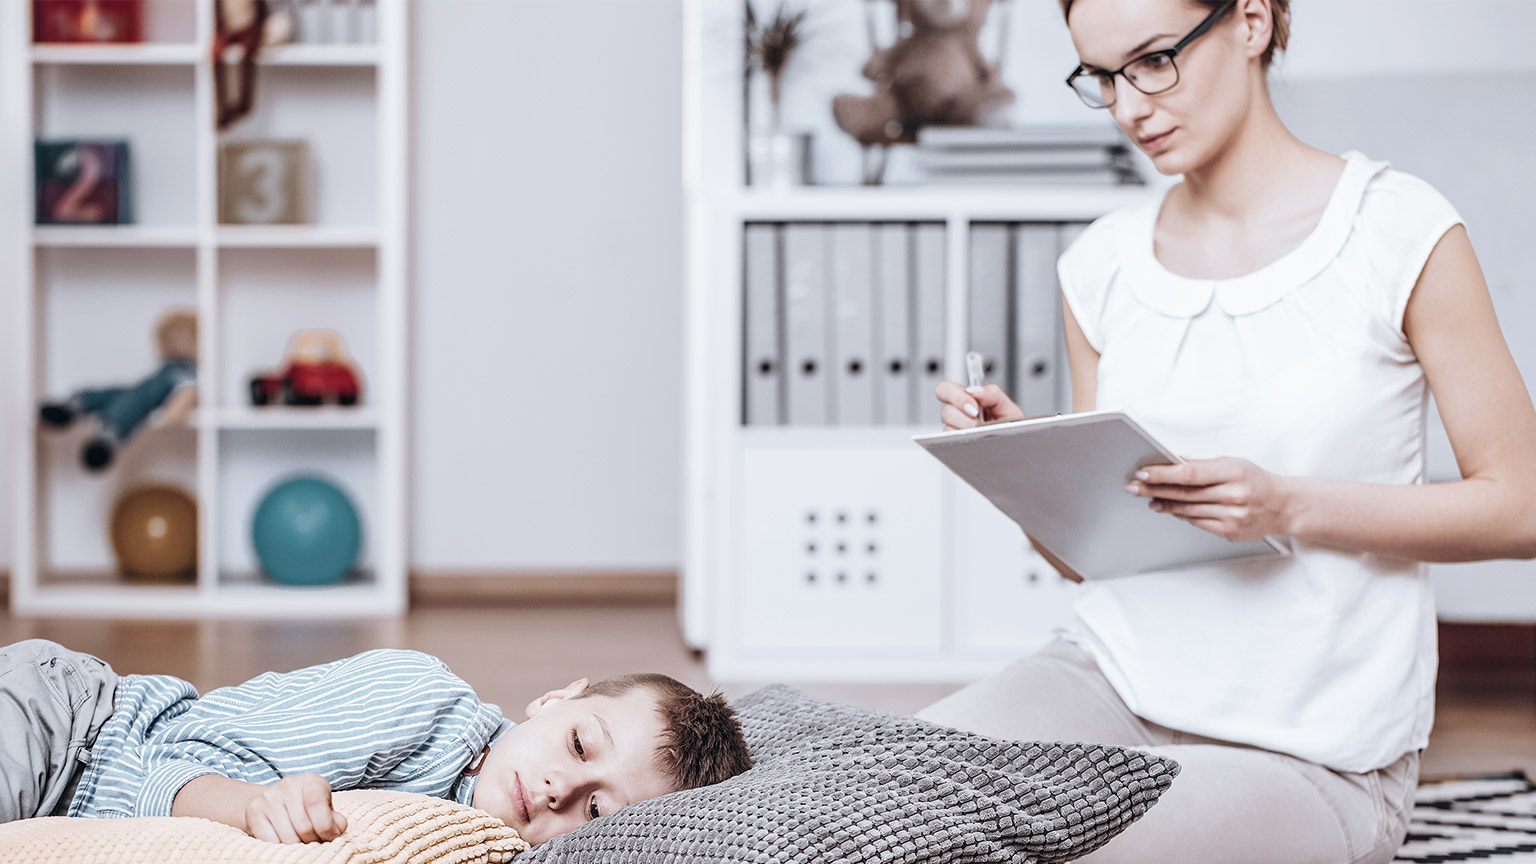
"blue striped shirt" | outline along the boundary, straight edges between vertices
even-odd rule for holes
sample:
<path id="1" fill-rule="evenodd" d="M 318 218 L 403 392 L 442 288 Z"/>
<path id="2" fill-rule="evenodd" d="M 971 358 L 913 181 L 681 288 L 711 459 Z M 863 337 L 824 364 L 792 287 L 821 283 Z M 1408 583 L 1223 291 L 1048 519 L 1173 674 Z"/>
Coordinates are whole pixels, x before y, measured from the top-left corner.
<path id="1" fill-rule="evenodd" d="M 103 725 L 69 809 L 69 816 L 104 817 L 169 816 L 176 793 L 192 779 L 210 773 L 261 785 L 302 773 L 319 773 L 336 789 L 393 789 L 471 803 L 475 777 L 462 773 L 512 725 L 495 705 L 485 703 L 439 659 L 416 651 L 374 650 L 341 660 L 288 673 L 266 673 L 238 686 L 215 689 L 200 698 L 190 683 L 167 675 L 123 675 L 118 682 L 112 715 Z"/>

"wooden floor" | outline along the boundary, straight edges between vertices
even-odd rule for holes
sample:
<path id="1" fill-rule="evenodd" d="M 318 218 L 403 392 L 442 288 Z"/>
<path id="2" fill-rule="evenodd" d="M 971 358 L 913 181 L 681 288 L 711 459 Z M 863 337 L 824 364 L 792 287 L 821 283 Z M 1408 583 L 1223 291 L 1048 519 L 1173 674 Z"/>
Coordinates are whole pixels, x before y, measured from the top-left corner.
<path id="1" fill-rule="evenodd" d="M 201 690 L 238 683 L 264 671 L 294 669 L 378 647 L 415 648 L 441 657 L 483 696 L 516 720 L 530 699 L 581 676 L 597 678 L 634 671 L 662 671 L 702 690 L 720 689 L 733 699 L 767 682 L 714 682 L 699 657 L 681 641 L 674 606 L 663 604 L 608 605 L 585 601 L 567 604 L 417 606 L 404 620 L 357 622 L 274 622 L 218 621 L 165 622 L 17 619 L 0 608 L 0 644 L 28 638 L 46 638 L 101 657 L 122 673 L 164 673 L 186 678 Z M 1489 630 L 1452 631 L 1448 640 L 1442 627 L 1442 642 L 1454 650 L 1442 660 L 1436 725 L 1422 765 L 1426 780 L 1523 769 L 1536 778 L 1536 664 L 1508 647 L 1511 640 L 1530 639 L 1530 628 L 1511 634 L 1495 648 L 1479 647 Z M 813 685 L 788 681 L 816 696 L 889 710 L 912 712 L 955 689 L 953 685 Z"/>

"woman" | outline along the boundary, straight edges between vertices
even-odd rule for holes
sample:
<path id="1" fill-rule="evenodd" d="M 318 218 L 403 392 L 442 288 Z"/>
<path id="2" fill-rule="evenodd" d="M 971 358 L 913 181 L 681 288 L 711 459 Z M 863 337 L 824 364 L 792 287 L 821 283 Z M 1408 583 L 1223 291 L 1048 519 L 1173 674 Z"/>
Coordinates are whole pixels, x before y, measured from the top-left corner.
<path id="1" fill-rule="evenodd" d="M 1284 560 L 1145 574 L 1082 586 L 1075 623 L 1041 652 L 928 708 L 923 717 L 1011 739 L 1089 740 L 1154 750 L 1180 761 L 1183 773 L 1149 814 L 1084 862 L 1380 862 L 1390 860 L 1404 837 L 1422 750 L 1430 732 L 1437 658 L 1432 588 L 1421 562 L 1536 557 L 1536 411 L 1501 335 L 1484 279 L 1456 210 L 1428 184 L 1351 151 L 1342 158 L 1308 147 L 1282 125 L 1267 94 L 1266 70 L 1287 39 L 1287 0 L 1061 0 L 1081 64 L 1068 81 L 1091 107 L 1105 107 L 1163 174 L 1184 176 L 1161 200 L 1109 214 L 1086 230 L 1059 261 L 1075 410 L 1122 406 L 1189 462 L 1149 468 L 1126 487 L 1153 509 L 1235 541 L 1288 534 L 1295 554 Z M 1002 390 L 942 383 L 937 390 L 943 422 L 953 428 L 1024 416 Z M 1427 391 L 1433 390 L 1464 479 L 1423 485 Z"/>

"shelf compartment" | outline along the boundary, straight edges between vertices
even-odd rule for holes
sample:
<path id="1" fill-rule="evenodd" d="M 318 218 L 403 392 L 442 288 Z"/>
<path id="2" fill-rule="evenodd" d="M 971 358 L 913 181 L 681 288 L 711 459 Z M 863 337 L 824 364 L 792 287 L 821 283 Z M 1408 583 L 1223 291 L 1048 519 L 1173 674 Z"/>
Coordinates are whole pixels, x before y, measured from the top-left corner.
<path id="1" fill-rule="evenodd" d="M 229 408 L 208 412 L 199 412 L 196 416 L 197 423 L 227 430 L 345 430 L 368 431 L 377 430 L 381 422 L 379 413 L 371 408 L 328 406 L 303 407 L 268 406 L 257 408 Z"/>
<path id="2" fill-rule="evenodd" d="M 197 64 L 203 52 L 202 46 L 188 43 L 144 44 L 72 44 L 51 43 L 33 45 L 32 60 L 36 65 L 189 65 Z"/>
<path id="3" fill-rule="evenodd" d="M 398 614 L 402 610 L 396 601 L 380 588 L 371 572 L 359 574 L 358 580 L 331 586 L 299 587 L 276 586 L 253 572 L 224 574 L 206 607 L 210 614 L 237 615 L 244 618 L 302 619 L 360 617 L 374 617 Z"/>
<path id="4" fill-rule="evenodd" d="M 356 509 L 362 528 L 361 547 L 352 572 L 335 588 L 376 589 L 378 584 L 373 568 L 375 540 L 381 527 L 378 518 L 377 436 L 373 432 L 347 429 L 307 430 L 250 429 L 220 431 L 218 478 L 219 497 L 218 526 L 219 561 L 217 592 L 241 590 L 254 594 L 272 593 L 289 594 L 312 592 L 278 584 L 256 575 L 260 570 L 251 539 L 251 520 L 263 496 L 282 480 L 302 474 L 317 474 L 340 486 Z"/>
<path id="5" fill-rule="evenodd" d="M 131 582 L 119 576 L 110 541 L 111 514 L 116 500 L 137 486 L 172 484 L 198 500 L 196 431 L 185 428 L 144 428 L 118 450 L 111 465 L 100 473 L 87 470 L 81 462 L 81 449 L 93 434 L 88 423 L 78 422 L 68 430 L 39 430 L 37 441 L 41 541 L 40 587 L 73 586 L 83 591 L 92 586 L 119 586 L 130 590 L 191 589 L 192 583 L 168 585 Z"/>
<path id="6" fill-rule="evenodd" d="M 378 65 L 380 54 L 377 44 L 312 44 L 296 43 L 264 48 L 258 59 L 259 64 L 275 66 L 347 66 L 363 67 Z"/>
<path id="7" fill-rule="evenodd" d="M 159 47 L 171 45 L 192 47 L 197 38 L 198 16 L 205 11 L 211 15 L 211 4 L 196 0 L 142 0 L 141 5 L 141 36 L 143 41 L 139 43 L 34 43 L 34 48 L 118 48 Z M 29 7 L 34 6 L 30 0 L 15 0 L 18 4 L 25 3 Z M 28 27 L 29 38 L 34 31 Z"/>
<path id="8" fill-rule="evenodd" d="M 944 600 L 936 574 L 942 571 L 940 469 L 936 462 L 915 447 L 884 450 L 858 447 L 817 449 L 747 449 L 739 455 L 742 508 L 733 526 L 741 537 L 728 567 L 737 613 L 721 625 L 732 629 L 743 656 L 788 652 L 853 654 L 887 651 L 934 651 L 941 647 Z"/>
<path id="9" fill-rule="evenodd" d="M 80 387 L 126 384 L 152 372 L 159 365 L 153 331 L 162 313 L 170 307 L 196 307 L 196 252 L 192 249 L 41 248 L 34 251 L 36 301 L 42 317 L 40 366 L 47 372 L 39 382 L 43 396 L 62 397 Z"/>
<path id="10" fill-rule="evenodd" d="M 871 449 L 916 447 L 911 440 L 913 435 L 937 432 L 942 428 L 934 410 L 935 422 L 929 425 L 837 427 L 833 426 L 766 426 L 734 427 L 741 449 L 814 449 L 827 447 L 857 449 Z"/>
<path id="11" fill-rule="evenodd" d="M 196 164 L 196 131 L 195 80 L 194 67 L 154 65 L 118 66 L 90 64 L 86 65 L 47 65 L 36 67 L 33 82 L 34 137 L 43 140 L 123 140 L 129 144 L 129 179 L 132 226 L 186 226 L 197 224 L 197 175 L 187 168 Z M 28 202 L 28 213 L 35 213 L 35 202 Z M 67 229 L 97 227 L 69 225 Z"/>
<path id="12" fill-rule="evenodd" d="M 372 249 L 295 249 L 279 255 L 264 249 L 225 249 L 219 255 L 220 352 L 216 404 L 221 411 L 251 411 L 249 392 L 251 376 L 276 370 L 283 363 L 292 335 L 299 330 L 326 329 L 339 332 L 344 350 L 361 370 L 363 385 L 360 403 L 349 410 L 368 410 L 376 403 L 374 387 L 380 367 L 376 254 Z M 285 314 L 274 314 L 274 310 L 290 310 Z M 314 417 L 331 416 L 322 412 Z"/>
<path id="13" fill-rule="evenodd" d="M 32 233 L 33 246 L 41 247 L 162 248 L 194 248 L 199 242 L 199 232 L 196 227 L 163 225 L 50 225 L 46 226 L 34 226 Z"/>
<path id="14" fill-rule="evenodd" d="M 342 585 L 311 588 L 284 588 L 261 582 L 255 574 L 230 577 L 230 582 L 211 592 L 190 587 L 126 584 L 111 572 L 46 574 L 27 604 L 33 614 L 76 617 L 126 619 L 203 618 L 266 618 L 279 620 L 386 616 L 399 613 L 399 607 L 370 580 Z"/>
<path id="15" fill-rule="evenodd" d="M 269 226 L 242 226 L 220 225 L 215 234 L 217 245 L 227 248 L 321 248 L 352 249 L 377 247 L 380 234 L 376 228 L 361 226 L 277 225 Z"/>
<path id="16" fill-rule="evenodd" d="M 221 142 L 300 139 L 307 142 L 310 159 L 308 225 L 345 228 L 346 243 L 359 243 L 354 227 L 375 224 L 379 210 L 380 166 L 377 105 L 378 75 L 375 67 L 339 66 L 318 74 L 312 69 L 279 65 L 261 69 L 258 93 L 251 114 L 220 138 Z M 252 232 L 251 237 L 303 236 L 302 232 L 270 235 Z"/>
<path id="17" fill-rule="evenodd" d="M 111 571 L 45 571 L 40 574 L 40 580 L 28 605 L 33 614 L 66 615 L 73 617 L 140 618 L 194 617 L 201 613 L 202 599 L 200 589 L 192 585 L 133 584 Z"/>
<path id="18" fill-rule="evenodd" d="M 789 190 L 744 190 L 720 193 L 712 198 L 711 206 L 753 221 L 925 221 L 962 218 L 978 221 L 1003 220 L 1089 221 L 1116 208 L 1147 200 L 1150 194 L 1145 187 L 1101 187 L 1015 186 L 982 189 L 945 187 L 867 188 L 859 187 L 807 187 Z"/>
<path id="19" fill-rule="evenodd" d="M 1008 657 L 1022 656 L 1044 646 L 1054 628 L 1072 624 L 1072 604 L 1076 595 L 1075 584 L 1065 579 L 1034 550 L 1017 523 L 957 476 L 945 475 L 943 481 L 951 511 L 949 546 L 951 562 L 955 645 L 959 650 Z"/>

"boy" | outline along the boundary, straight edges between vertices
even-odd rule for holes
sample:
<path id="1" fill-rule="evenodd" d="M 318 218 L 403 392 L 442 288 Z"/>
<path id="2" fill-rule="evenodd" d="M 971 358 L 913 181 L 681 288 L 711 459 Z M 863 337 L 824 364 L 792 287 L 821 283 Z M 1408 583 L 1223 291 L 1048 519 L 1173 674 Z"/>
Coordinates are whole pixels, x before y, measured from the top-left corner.
<path id="1" fill-rule="evenodd" d="M 288 843 L 332 840 L 346 829 L 345 817 L 331 808 L 332 789 L 381 788 L 434 795 L 482 809 L 503 820 L 531 844 L 538 844 L 630 803 L 723 780 L 751 766 L 735 713 L 719 694 L 707 697 L 664 675 L 630 675 L 589 686 L 584 678 L 531 702 L 527 721 L 516 725 L 476 696 L 441 660 L 416 651 L 377 650 L 291 673 L 265 673 L 243 684 L 199 695 L 188 682 L 164 675 L 117 675 L 105 662 L 42 639 L 0 647 L 0 822 L 46 814 L 94 817 L 198 816 L 229 824 L 263 840 Z"/>

